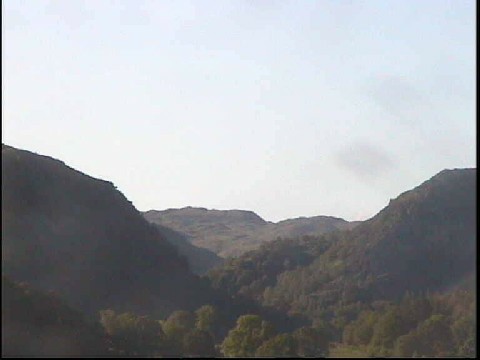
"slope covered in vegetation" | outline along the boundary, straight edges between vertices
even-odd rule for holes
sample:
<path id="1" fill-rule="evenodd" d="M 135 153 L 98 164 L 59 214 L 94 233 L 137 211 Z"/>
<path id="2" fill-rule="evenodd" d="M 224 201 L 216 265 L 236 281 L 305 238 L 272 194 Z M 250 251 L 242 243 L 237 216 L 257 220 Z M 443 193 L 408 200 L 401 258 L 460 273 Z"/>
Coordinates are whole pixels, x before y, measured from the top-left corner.
<path id="1" fill-rule="evenodd" d="M 150 222 L 168 227 L 185 235 L 188 240 L 197 246 L 209 249 L 222 257 L 238 256 L 248 251 L 259 248 L 262 244 L 272 241 L 280 237 L 288 238 L 307 235 L 317 235 L 341 229 L 353 228 L 358 222 L 348 222 L 343 219 L 327 216 L 303 217 L 281 221 L 277 223 L 268 222 L 253 212 L 242 210 L 209 210 L 202 208 L 187 207 L 179 209 L 170 209 L 162 211 L 151 210 L 143 213 L 146 219 Z"/>
<path id="2" fill-rule="evenodd" d="M 202 275 L 212 268 L 221 264 L 224 260 L 210 250 L 193 245 L 183 234 L 161 225 L 155 224 L 157 229 L 166 240 L 177 248 L 179 253 L 186 258 L 192 271 L 197 274 Z"/>
<path id="3" fill-rule="evenodd" d="M 346 325 L 376 301 L 399 301 L 406 293 L 421 294 L 429 291 L 445 292 L 475 276 L 476 220 L 475 196 L 476 192 L 476 169 L 456 169 L 443 171 L 414 189 L 402 194 L 378 214 L 349 231 L 340 231 L 316 237 L 281 240 L 264 245 L 261 249 L 247 253 L 239 258 L 226 262 L 223 266 L 211 271 L 208 275 L 213 286 L 224 289 L 230 293 L 244 296 L 293 315 L 303 314 L 316 324 L 329 324 L 338 339 Z"/>
<path id="4" fill-rule="evenodd" d="M 190 271 L 186 259 L 178 254 L 177 249 L 162 237 L 154 226 L 148 223 L 124 196 L 109 182 L 96 179 L 70 168 L 60 161 L 44 156 L 2 145 L 2 273 L 17 281 L 24 281 L 41 290 L 56 292 L 75 308 L 92 315 L 102 308 L 112 308 L 118 311 L 135 311 L 141 314 L 155 314 L 162 317 L 174 310 L 183 308 L 190 309 L 212 300 L 213 295 L 208 286 Z"/>

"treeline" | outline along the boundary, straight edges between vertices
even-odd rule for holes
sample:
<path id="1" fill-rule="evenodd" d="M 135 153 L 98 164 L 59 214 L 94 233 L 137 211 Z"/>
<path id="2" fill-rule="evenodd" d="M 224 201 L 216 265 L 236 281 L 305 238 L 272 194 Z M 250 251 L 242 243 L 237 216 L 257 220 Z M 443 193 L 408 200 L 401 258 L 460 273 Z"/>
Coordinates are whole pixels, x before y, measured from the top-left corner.
<path id="1" fill-rule="evenodd" d="M 105 332 L 99 324 L 87 321 L 81 313 L 71 308 L 58 296 L 37 291 L 23 283 L 17 284 L 2 275 L 2 357 L 105 357 L 109 356 Z"/>
<path id="2" fill-rule="evenodd" d="M 130 313 L 117 314 L 111 310 L 100 311 L 100 321 L 109 337 L 109 347 L 112 355 L 122 357 L 252 357 L 256 356 L 277 357 L 326 357 L 328 353 L 330 335 L 325 331 L 319 328 L 307 327 L 301 327 L 290 333 L 278 333 L 273 324 L 263 319 L 258 315 L 249 314 L 240 316 L 237 320 L 235 325 L 223 339 L 221 336 L 223 324 L 219 313 L 216 308 L 210 305 L 204 305 L 194 312 L 184 311 L 175 311 L 166 320 L 154 320 L 145 316 L 140 316 Z"/>
<path id="3" fill-rule="evenodd" d="M 368 309 L 361 311 L 357 318 L 344 327 L 342 343 L 357 346 L 371 356 L 398 357 L 474 357 L 476 344 L 475 317 L 475 295 L 473 291 L 458 290 L 445 295 L 436 294 L 416 297 L 411 294 L 407 294 L 400 303 L 380 302 L 375 303 Z"/>

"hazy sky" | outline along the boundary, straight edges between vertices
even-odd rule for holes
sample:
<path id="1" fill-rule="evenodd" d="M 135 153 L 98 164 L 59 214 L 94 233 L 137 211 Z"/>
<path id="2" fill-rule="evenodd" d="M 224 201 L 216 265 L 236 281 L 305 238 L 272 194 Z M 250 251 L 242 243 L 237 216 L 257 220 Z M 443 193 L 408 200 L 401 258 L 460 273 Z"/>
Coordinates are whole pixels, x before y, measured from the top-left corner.
<path id="1" fill-rule="evenodd" d="M 475 68 L 475 2 L 458 0 L 336 1 L 285 0 L 109 1 L 74 1 L 3 0 L 2 57 L 2 143 L 57 158 L 74 168 L 92 176 L 112 181 L 139 210 L 192 206 L 222 209 L 248 209 L 271 221 L 300 216 L 329 215 L 357 221 L 373 216 L 393 198 L 417 185 L 445 168 L 476 167 Z"/>

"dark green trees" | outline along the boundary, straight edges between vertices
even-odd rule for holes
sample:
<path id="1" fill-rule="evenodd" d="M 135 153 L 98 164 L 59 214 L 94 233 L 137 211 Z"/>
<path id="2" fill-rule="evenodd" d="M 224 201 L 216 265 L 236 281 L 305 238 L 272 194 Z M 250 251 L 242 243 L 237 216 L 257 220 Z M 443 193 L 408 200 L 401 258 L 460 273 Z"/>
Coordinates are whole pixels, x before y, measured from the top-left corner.
<path id="1" fill-rule="evenodd" d="M 197 329 L 201 330 L 214 334 L 218 326 L 218 319 L 219 321 L 218 311 L 211 305 L 204 305 L 195 311 L 196 321 L 195 325 Z"/>
<path id="2" fill-rule="evenodd" d="M 214 329 L 216 318 L 216 310 L 213 306 L 205 305 L 198 309 L 194 314 L 187 311 L 176 311 L 171 314 L 168 319 L 163 322 L 163 328 L 170 346 L 168 355 L 173 356 L 182 356 L 210 357 L 215 355 L 215 347 L 213 335 L 210 331 Z"/>
<path id="3" fill-rule="evenodd" d="M 280 334 L 266 341 L 256 350 L 255 355 L 257 357 L 295 357 L 297 354 L 296 348 L 297 346 L 296 342 L 293 336 L 289 334 Z"/>
<path id="4" fill-rule="evenodd" d="M 316 328 L 307 327 L 303 327 L 296 330 L 293 334 L 293 338 L 296 343 L 296 351 L 298 356 L 305 357 L 325 357 L 328 355 L 329 341 L 329 335 L 323 330 Z"/>
<path id="5" fill-rule="evenodd" d="M 215 357 L 216 355 L 215 346 L 213 338 L 210 333 L 203 330 L 197 329 L 192 329 L 185 334 L 182 341 L 183 349 L 183 356 L 204 357 Z"/>
<path id="6" fill-rule="evenodd" d="M 239 317 L 235 328 L 230 331 L 221 346 L 223 354 L 228 357 L 252 357 L 261 344 L 273 335 L 273 328 L 268 322 L 264 321 L 257 315 L 244 315 Z"/>
<path id="7" fill-rule="evenodd" d="M 164 355 L 168 346 L 167 341 L 160 322 L 145 317 L 141 317 L 130 313 L 125 313 L 117 315 L 114 311 L 110 310 L 100 311 L 100 321 L 106 332 L 111 338 L 113 347 L 119 355 L 142 357 L 156 355 Z"/>
<path id="8" fill-rule="evenodd" d="M 221 346 L 223 354 L 228 357 L 325 357 L 328 355 L 329 337 L 324 330 L 308 327 L 303 327 L 296 330 L 292 333 L 276 334 L 274 329 L 271 324 L 262 320 L 258 315 L 245 315 L 238 318 L 236 327 L 230 331 Z"/>

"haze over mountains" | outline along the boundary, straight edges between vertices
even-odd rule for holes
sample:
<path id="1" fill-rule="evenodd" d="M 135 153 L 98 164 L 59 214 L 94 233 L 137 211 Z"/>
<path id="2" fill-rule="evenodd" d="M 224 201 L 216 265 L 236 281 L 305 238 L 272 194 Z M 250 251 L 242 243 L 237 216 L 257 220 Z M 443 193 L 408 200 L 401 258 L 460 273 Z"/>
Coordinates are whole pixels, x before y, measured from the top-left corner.
<path id="1" fill-rule="evenodd" d="M 2 337 L 2 343 L 15 355 L 29 355 L 23 344 L 36 354 L 56 354 L 47 343 L 65 331 L 63 354 L 86 354 L 91 343 L 101 356 L 106 348 L 103 336 L 109 338 L 122 354 L 175 355 L 212 354 L 213 345 L 203 353 L 197 345 L 215 341 L 224 356 L 282 355 L 299 356 L 322 356 L 328 353 L 328 342 L 356 347 L 374 356 L 422 355 L 429 356 L 471 356 L 475 354 L 474 287 L 476 276 L 476 169 L 444 170 L 418 186 L 400 195 L 374 217 L 358 224 L 331 217 L 322 216 L 269 223 L 251 211 L 226 211 L 189 208 L 141 213 L 109 182 L 93 178 L 69 167 L 59 160 L 2 145 L 2 273 L 6 278 L 7 302 L 2 301 L 2 312 L 9 312 L 9 317 L 2 317 L 2 329 L 8 328 L 10 336 Z M 102 328 L 83 320 L 80 311 L 91 321 L 98 319 L 98 312 L 105 309 L 112 320 L 116 313 L 129 312 L 139 315 L 120 316 L 120 328 L 147 323 L 158 332 L 151 349 L 128 330 L 115 339 L 110 326 Z M 240 315 L 255 316 L 236 321 L 239 327 L 249 319 L 260 337 L 247 347 L 235 342 L 234 321 Z M 190 312 L 207 304 L 219 310 L 216 325 L 208 330 L 193 319 Z M 239 255 L 224 261 L 208 250 L 193 246 L 211 247 L 223 256 Z M 321 349 L 305 350 L 307 341 L 322 345 Z M 32 332 L 46 335 L 38 344 L 31 336 Z M 314 326 L 301 331 L 289 333 L 303 325 Z M 282 335 L 270 330 L 273 323 Z M 204 277 L 196 275 L 211 269 Z M 165 319 L 158 330 L 158 319 Z M 147 331 L 141 326 L 134 331 Z M 147 316 L 156 320 L 149 324 Z"/>
<path id="2" fill-rule="evenodd" d="M 348 222 L 343 219 L 327 216 L 303 217 L 285 220 L 275 223 L 266 221 L 252 211 L 238 210 L 208 210 L 204 208 L 186 207 L 179 209 L 169 209 L 161 211 L 151 210 L 143 213 L 147 220 L 153 223 L 165 226 L 184 234 L 194 245 L 208 249 L 223 257 L 236 256 L 259 247 L 263 243 L 280 238 L 288 238 L 307 235 L 317 235 L 333 231 L 352 228 L 360 222 Z"/>

